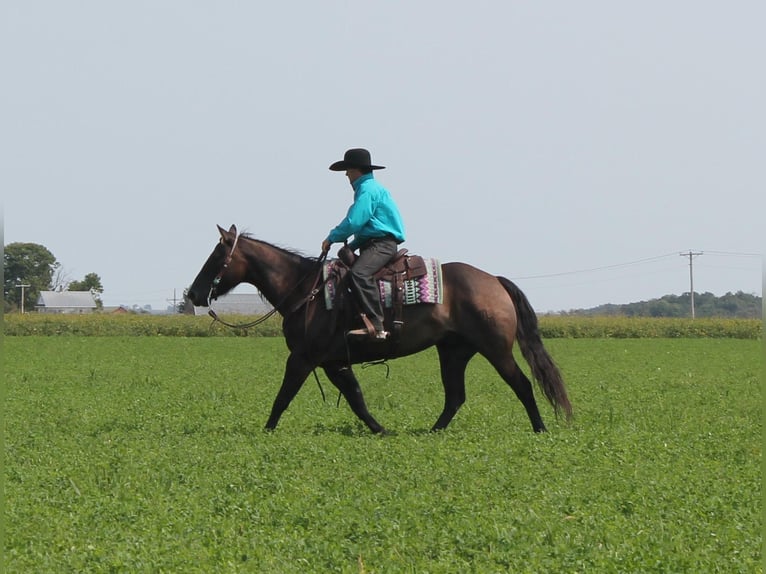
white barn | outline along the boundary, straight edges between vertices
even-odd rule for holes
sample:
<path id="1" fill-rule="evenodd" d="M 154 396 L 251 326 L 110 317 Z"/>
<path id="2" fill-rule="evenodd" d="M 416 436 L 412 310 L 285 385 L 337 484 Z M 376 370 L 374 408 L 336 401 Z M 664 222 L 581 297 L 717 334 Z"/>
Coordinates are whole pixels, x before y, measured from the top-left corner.
<path id="1" fill-rule="evenodd" d="M 211 308 L 218 314 L 261 315 L 269 312 L 273 308 L 270 304 L 261 298 L 260 294 L 250 293 L 230 293 L 211 302 Z M 193 315 L 205 315 L 209 312 L 207 307 L 201 307 L 193 306 Z"/>
<path id="2" fill-rule="evenodd" d="M 88 291 L 42 291 L 39 295 L 35 309 L 41 313 L 74 313 L 78 314 L 94 312 L 97 308 L 97 303 L 93 294 Z"/>

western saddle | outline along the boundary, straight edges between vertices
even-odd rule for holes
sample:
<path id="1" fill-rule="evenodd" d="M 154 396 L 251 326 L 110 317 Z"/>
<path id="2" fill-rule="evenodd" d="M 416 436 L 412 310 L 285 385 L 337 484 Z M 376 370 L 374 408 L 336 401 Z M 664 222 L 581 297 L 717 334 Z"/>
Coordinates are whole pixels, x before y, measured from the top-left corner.
<path id="1" fill-rule="evenodd" d="M 422 276 L 427 274 L 427 267 L 423 257 L 416 255 L 408 255 L 407 248 L 402 248 L 374 275 L 374 279 L 390 282 L 392 286 L 392 308 L 393 316 L 391 334 L 392 339 L 398 338 L 403 325 L 404 287 L 405 281 Z M 357 255 L 350 249 L 344 245 L 338 252 L 339 259 L 349 270 L 357 259 Z M 345 274 L 347 269 L 341 272 L 341 281 Z"/>

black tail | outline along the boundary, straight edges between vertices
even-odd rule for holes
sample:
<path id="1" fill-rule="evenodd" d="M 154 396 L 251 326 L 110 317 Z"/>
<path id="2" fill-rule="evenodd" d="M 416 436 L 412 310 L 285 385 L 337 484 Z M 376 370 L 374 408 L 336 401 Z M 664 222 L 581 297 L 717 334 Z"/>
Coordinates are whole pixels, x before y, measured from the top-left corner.
<path id="1" fill-rule="evenodd" d="M 534 378 L 538 383 L 544 394 L 554 409 L 556 415 L 563 411 L 568 421 L 572 416 L 572 408 L 560 373 L 552 358 L 544 347 L 539 331 L 537 318 L 536 314 L 524 293 L 509 279 L 499 276 L 498 279 L 513 300 L 517 313 L 517 338 L 522 355 L 529 365 Z"/>

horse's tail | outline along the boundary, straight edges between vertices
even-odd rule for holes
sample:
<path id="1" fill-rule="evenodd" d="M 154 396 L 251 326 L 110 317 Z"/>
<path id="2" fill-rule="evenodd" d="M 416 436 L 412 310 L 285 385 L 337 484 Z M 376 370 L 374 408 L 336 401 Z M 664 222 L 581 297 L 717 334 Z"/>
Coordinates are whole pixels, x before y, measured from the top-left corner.
<path id="1" fill-rule="evenodd" d="M 563 411 L 568 421 L 572 416 L 572 407 L 568 398 L 564 383 L 558 368 L 544 346 L 539 332 L 537 316 L 525 294 L 509 279 L 499 276 L 498 279 L 513 300 L 517 313 L 517 338 L 522 355 L 529 365 L 534 378 L 538 383 L 544 394 L 554 409 L 556 415 Z"/>

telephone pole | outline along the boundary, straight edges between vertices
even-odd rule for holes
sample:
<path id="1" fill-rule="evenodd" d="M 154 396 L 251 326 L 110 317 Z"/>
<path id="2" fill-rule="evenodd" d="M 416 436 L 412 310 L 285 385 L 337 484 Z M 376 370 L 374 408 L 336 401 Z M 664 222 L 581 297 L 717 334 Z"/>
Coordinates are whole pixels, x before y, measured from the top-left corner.
<path id="1" fill-rule="evenodd" d="M 16 286 L 17 288 L 21 288 L 21 312 L 23 315 L 25 311 L 24 307 L 25 293 L 25 289 L 30 287 L 32 285 L 26 284 L 17 284 Z"/>
<path id="2" fill-rule="evenodd" d="M 698 256 L 703 254 L 703 252 L 694 252 L 690 250 L 687 252 L 678 254 L 681 256 L 689 258 L 690 287 L 691 311 L 691 316 L 693 320 L 695 317 L 694 295 L 693 272 L 693 257 Z"/>
<path id="3" fill-rule="evenodd" d="M 166 301 L 170 303 L 172 302 L 174 312 L 177 312 L 178 308 L 177 310 L 178 300 L 176 294 L 176 289 L 174 288 L 173 296 L 172 300 L 170 299 L 166 299 Z"/>

